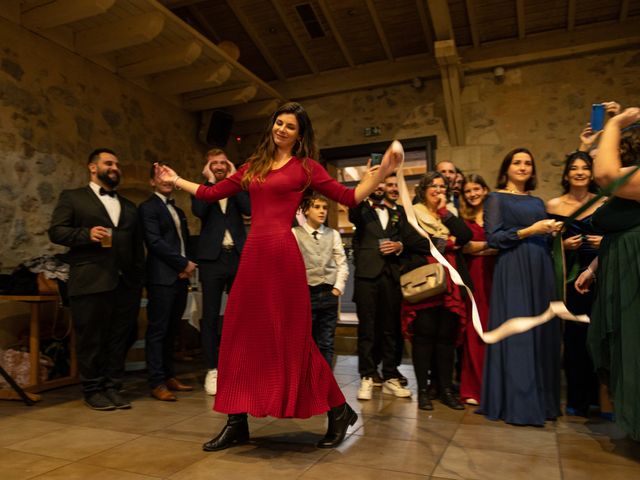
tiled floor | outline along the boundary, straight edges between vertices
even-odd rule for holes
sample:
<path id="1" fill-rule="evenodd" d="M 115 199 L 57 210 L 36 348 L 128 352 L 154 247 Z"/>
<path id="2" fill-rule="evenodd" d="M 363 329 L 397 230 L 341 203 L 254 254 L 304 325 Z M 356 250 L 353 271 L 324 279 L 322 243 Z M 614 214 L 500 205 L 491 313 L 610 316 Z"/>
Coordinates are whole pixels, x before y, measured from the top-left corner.
<path id="1" fill-rule="evenodd" d="M 424 478 L 441 479 L 640 479 L 640 444 L 628 440 L 609 422 L 566 417 L 543 428 L 510 426 L 486 420 L 469 409 L 456 412 L 436 402 L 434 412 L 418 411 L 415 399 L 397 399 L 375 390 L 372 401 L 360 402 L 355 399 L 359 382 L 355 357 L 340 357 L 335 369 L 335 374 L 349 402 L 359 412 L 359 419 L 342 445 L 334 450 L 318 450 L 314 445 L 324 432 L 326 420 L 322 416 L 304 420 L 250 419 L 252 439 L 250 444 L 220 452 L 204 453 L 200 445 L 221 429 L 226 418 L 211 411 L 212 398 L 205 395 L 200 386 L 193 392 L 180 395 L 177 403 L 163 403 L 149 397 L 143 375 L 134 375 L 127 378 L 127 395 L 134 400 L 132 410 L 96 412 L 85 407 L 79 399 L 80 387 L 70 387 L 44 393 L 44 400 L 35 407 L 27 407 L 18 402 L 0 402 L 0 478 L 4 480 L 36 478 L 41 479 L 70 479 L 115 480 L 162 478 L 195 480 L 202 479 L 282 479 L 291 478 L 333 480 L 345 479 L 404 480 Z M 199 385 L 203 375 L 183 375 L 182 379 Z M 401 368 L 414 387 L 412 366 L 406 365 Z"/>

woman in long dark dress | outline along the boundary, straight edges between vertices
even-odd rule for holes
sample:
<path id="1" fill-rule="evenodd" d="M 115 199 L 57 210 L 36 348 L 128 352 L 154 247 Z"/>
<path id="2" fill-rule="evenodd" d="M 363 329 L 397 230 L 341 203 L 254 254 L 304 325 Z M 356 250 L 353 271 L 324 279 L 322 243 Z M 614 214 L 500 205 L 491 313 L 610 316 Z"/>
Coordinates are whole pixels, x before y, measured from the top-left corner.
<path id="1" fill-rule="evenodd" d="M 636 441 L 640 440 L 640 344 L 640 172 L 637 172 L 621 187 L 613 193 L 613 197 L 593 215 L 593 226 L 604 233 L 598 258 L 576 281 L 576 288 L 580 291 L 585 291 L 594 277 L 595 264 L 597 260 L 598 285 L 592 310 L 591 323 L 588 334 L 588 344 L 596 370 L 608 385 L 614 402 L 616 423 Z M 604 187 L 627 173 L 630 166 L 640 161 L 640 126 L 621 134 L 621 130 L 640 120 L 640 108 L 629 108 L 606 123 L 594 164 L 594 175 L 598 184 Z"/>
<path id="2" fill-rule="evenodd" d="M 203 446 L 206 451 L 220 450 L 249 440 L 247 413 L 256 417 L 301 418 L 328 412 L 329 421 L 327 434 L 317 445 L 322 448 L 331 448 L 341 443 L 349 426 L 355 423 L 357 415 L 346 403 L 329 367 L 312 339 L 310 298 L 303 259 L 291 230 L 291 224 L 305 189 L 309 187 L 328 197 L 348 206 L 354 206 L 368 196 L 385 177 L 399 165 L 402 157 L 394 145 L 386 152 L 380 168 L 370 169 L 356 189 L 348 189 L 337 182 L 313 159 L 317 154 L 312 126 L 308 116 L 302 106 L 296 103 L 287 103 L 274 112 L 256 151 L 236 173 L 213 186 L 206 186 L 186 181 L 165 165 L 157 168 L 159 177 L 203 200 L 212 202 L 247 189 L 250 193 L 252 212 L 252 228 L 244 248 L 236 278 L 228 299 L 220 349 L 218 388 L 214 410 L 228 414 L 228 421 L 221 433 Z"/>
<path id="3" fill-rule="evenodd" d="M 599 385 L 586 344 L 588 324 L 569 321 L 564 324 L 563 343 L 563 362 L 567 385 L 567 398 L 566 411 L 567 415 L 589 416 L 589 406 L 599 404 Z M 591 224 L 592 214 L 603 205 L 603 199 L 592 206 L 569 225 L 563 235 L 563 245 L 565 252 L 565 261 L 568 280 L 566 287 L 566 305 L 573 314 L 583 314 L 590 315 L 593 299 L 593 294 L 580 295 L 574 288 L 574 281 L 578 274 L 587 268 L 593 259 L 597 256 L 602 236 L 596 235 Z M 593 159 L 585 152 L 577 151 L 567 157 L 561 181 L 564 195 L 551 199 L 547 204 L 547 212 L 553 218 L 563 222 L 586 203 L 593 199 L 597 187 L 594 181 L 592 170 Z"/>
<path id="4" fill-rule="evenodd" d="M 535 166 L 533 157 L 527 149 L 519 148 L 508 153 L 501 165 L 497 186 L 499 190 L 490 194 L 485 203 L 485 230 L 488 246 L 499 250 L 495 270 L 490 304 L 489 329 L 493 330 L 510 318 L 537 315 L 545 311 L 554 295 L 554 277 L 550 251 L 549 234 L 561 229 L 561 223 L 546 217 L 544 201 L 528 193 L 535 188 Z M 560 356 L 561 328 L 558 318 L 529 331 L 511 336 L 495 344 L 487 345 L 480 412 L 490 419 L 514 424 L 543 426 L 546 419 L 554 419 L 560 415 Z"/>
<path id="5" fill-rule="evenodd" d="M 464 178 L 460 200 L 460 215 L 472 233 L 472 239 L 462 248 L 473 285 L 475 299 L 482 327 L 486 331 L 488 322 L 489 306 L 497 250 L 488 247 L 484 230 L 484 203 L 490 191 L 489 187 L 481 176 L 476 174 L 471 174 Z M 481 396 L 482 380 L 486 346 L 471 325 L 467 325 L 464 332 L 463 349 L 460 384 L 460 398 L 470 405 L 479 405 L 479 400 Z"/>

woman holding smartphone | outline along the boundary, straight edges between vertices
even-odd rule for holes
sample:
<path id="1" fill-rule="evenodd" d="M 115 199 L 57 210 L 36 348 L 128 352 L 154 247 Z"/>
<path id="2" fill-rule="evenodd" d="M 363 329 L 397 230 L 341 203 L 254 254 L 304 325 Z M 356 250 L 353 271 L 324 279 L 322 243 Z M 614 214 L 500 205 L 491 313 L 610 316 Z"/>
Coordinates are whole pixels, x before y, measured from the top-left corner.
<path id="1" fill-rule="evenodd" d="M 533 155 L 526 148 L 517 148 L 507 153 L 500 167 L 496 191 L 489 194 L 484 206 L 484 228 L 488 246 L 499 250 L 494 273 L 489 314 L 489 330 L 494 330 L 510 318 L 540 315 L 547 309 L 555 291 L 553 267 L 550 252 L 550 234 L 558 232 L 563 224 L 547 217 L 544 202 L 529 193 L 536 187 L 536 171 Z M 543 426 L 546 420 L 553 420 L 560 415 L 560 360 L 561 326 L 557 318 L 531 330 L 507 338 L 495 344 L 488 345 L 486 351 L 480 412 L 493 421 L 500 419 L 510 424 Z"/>
<path id="2" fill-rule="evenodd" d="M 589 406 L 598 404 L 599 389 L 598 382 L 586 344 L 588 324 L 569 321 L 564 323 L 564 335 L 563 363 L 567 382 L 567 399 L 566 414 L 589 417 Z M 605 198 L 591 207 L 569 225 L 563 236 L 563 243 L 568 281 L 566 288 L 566 305 L 573 314 L 583 314 L 590 315 L 594 294 L 581 295 L 574 289 L 574 280 L 580 272 L 588 268 L 592 260 L 597 256 L 602 236 L 595 234 L 591 222 L 593 213 L 604 204 Z M 547 211 L 552 218 L 563 222 L 586 203 L 592 200 L 597 188 L 593 176 L 592 167 L 593 161 L 588 153 L 577 151 L 567 156 L 561 182 L 564 194 L 547 202 Z"/>
<path id="3" fill-rule="evenodd" d="M 640 236 L 640 172 L 635 172 L 624 185 L 613 192 L 613 197 L 593 215 L 593 223 L 604 235 L 599 254 L 597 267 L 598 285 L 592 309 L 591 323 L 588 334 L 588 343 L 595 367 L 602 381 L 607 383 L 614 402 L 616 423 L 636 441 L 640 441 L 640 403 L 637 398 L 640 391 L 640 323 L 637 316 L 640 311 Z M 593 170 L 597 183 L 604 187 L 628 173 L 630 167 L 640 161 L 640 108 L 629 108 L 608 121 L 603 132 Z M 588 270 L 584 271 L 575 283 L 578 291 L 586 291 L 594 279 L 596 267 L 594 261 Z"/>
<path id="4" fill-rule="evenodd" d="M 247 189 L 251 194 L 252 228 L 246 242 L 226 308 L 219 362 L 218 390 L 214 406 L 215 411 L 228 414 L 228 421 L 221 433 L 203 446 L 204 451 L 220 450 L 249 440 L 247 414 L 258 417 L 305 418 L 327 412 L 329 419 L 327 434 L 317 445 L 321 448 L 332 448 L 341 443 L 349 426 L 356 422 L 357 415 L 346 402 L 327 363 L 311 337 L 311 309 L 304 262 L 291 229 L 291 224 L 304 192 L 309 187 L 330 198 L 348 206 L 355 206 L 372 192 L 401 162 L 401 147 L 394 143 L 386 153 L 379 168 L 369 170 L 355 190 L 345 187 L 332 178 L 313 158 L 318 156 L 311 120 L 299 103 L 285 103 L 273 113 L 256 150 L 237 172 L 212 186 L 205 186 L 184 180 L 166 166 L 157 166 L 157 175 L 203 200 L 213 202 Z"/>

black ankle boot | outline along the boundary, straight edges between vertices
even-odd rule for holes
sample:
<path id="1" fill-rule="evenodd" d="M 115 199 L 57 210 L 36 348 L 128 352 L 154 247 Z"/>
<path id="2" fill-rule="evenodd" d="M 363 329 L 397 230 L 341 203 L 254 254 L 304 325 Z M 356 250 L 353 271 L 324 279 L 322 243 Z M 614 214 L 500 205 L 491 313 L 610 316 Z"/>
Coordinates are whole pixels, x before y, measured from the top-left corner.
<path id="1" fill-rule="evenodd" d="M 433 405 L 430 398 L 429 391 L 426 389 L 420 389 L 418 392 L 418 408 L 422 410 L 433 410 Z"/>
<path id="2" fill-rule="evenodd" d="M 318 448 L 333 448 L 339 445 L 345 438 L 348 427 L 354 425 L 357 420 L 358 416 L 348 404 L 345 403 L 341 406 L 332 408 L 328 413 L 328 428 L 325 436 L 317 445 Z"/>
<path id="3" fill-rule="evenodd" d="M 440 399 L 442 403 L 450 408 L 457 410 L 464 410 L 465 408 L 464 406 L 458 399 L 450 388 L 445 388 L 447 389 L 443 389 Z"/>
<path id="4" fill-rule="evenodd" d="M 249 439 L 249 432 L 246 412 L 241 414 L 229 414 L 227 423 L 220 433 L 213 439 L 206 443 L 202 447 L 204 451 L 216 451 L 225 449 L 235 445 L 246 443 Z"/>

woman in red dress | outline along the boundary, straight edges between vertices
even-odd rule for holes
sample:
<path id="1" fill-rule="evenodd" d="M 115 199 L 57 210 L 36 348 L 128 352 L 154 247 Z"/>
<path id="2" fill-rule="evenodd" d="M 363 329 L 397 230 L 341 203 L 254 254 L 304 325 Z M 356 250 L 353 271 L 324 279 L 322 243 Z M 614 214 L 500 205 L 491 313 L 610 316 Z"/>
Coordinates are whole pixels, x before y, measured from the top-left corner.
<path id="1" fill-rule="evenodd" d="M 484 232 L 483 213 L 483 204 L 490 190 L 483 178 L 476 174 L 466 176 L 463 185 L 460 206 L 460 214 L 473 233 L 472 240 L 463 247 L 466 258 L 468 270 L 474 286 L 474 294 L 482 326 L 486 331 L 494 267 L 497 250 L 488 248 Z M 485 345 L 470 324 L 465 329 L 460 389 L 460 396 L 467 404 L 478 405 L 481 393 Z"/>
<path id="2" fill-rule="evenodd" d="M 373 191 L 380 182 L 400 164 L 400 144 L 392 144 L 385 154 L 380 168 L 371 168 L 354 190 L 337 183 L 313 158 L 318 154 L 311 122 L 305 110 L 298 103 L 286 103 L 274 112 L 255 152 L 237 172 L 213 186 L 204 186 L 184 180 L 167 166 L 157 166 L 157 175 L 205 201 L 213 202 L 245 190 L 249 190 L 252 210 L 252 227 L 243 251 L 238 270 L 227 304 L 220 348 L 218 390 L 213 410 L 228 414 L 228 421 L 220 434 L 202 446 L 205 451 L 219 450 L 249 441 L 247 414 L 257 417 L 304 418 L 328 412 L 328 431 L 317 447 L 330 449 L 341 443 L 349 426 L 355 423 L 357 415 L 346 402 L 327 363 L 312 339 L 310 299 L 304 262 L 290 227 L 305 190 L 310 188 L 349 207 L 356 206 Z"/>

